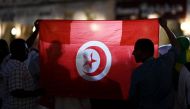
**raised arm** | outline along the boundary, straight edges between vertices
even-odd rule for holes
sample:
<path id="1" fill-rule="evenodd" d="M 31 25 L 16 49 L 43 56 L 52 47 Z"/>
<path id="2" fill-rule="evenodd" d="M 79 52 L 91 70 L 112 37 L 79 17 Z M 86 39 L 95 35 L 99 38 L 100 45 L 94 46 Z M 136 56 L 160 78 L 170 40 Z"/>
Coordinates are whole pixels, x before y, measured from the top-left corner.
<path id="1" fill-rule="evenodd" d="M 181 49 L 179 44 L 174 33 L 168 28 L 167 23 L 165 19 L 160 18 L 159 21 L 160 25 L 162 26 L 166 33 L 169 39 L 172 46 L 176 47 L 176 48 L 179 52 Z"/>
<path id="2" fill-rule="evenodd" d="M 34 25 L 36 29 L 26 41 L 28 48 L 31 48 L 34 43 L 39 31 L 39 20 L 36 20 L 34 24 Z"/>

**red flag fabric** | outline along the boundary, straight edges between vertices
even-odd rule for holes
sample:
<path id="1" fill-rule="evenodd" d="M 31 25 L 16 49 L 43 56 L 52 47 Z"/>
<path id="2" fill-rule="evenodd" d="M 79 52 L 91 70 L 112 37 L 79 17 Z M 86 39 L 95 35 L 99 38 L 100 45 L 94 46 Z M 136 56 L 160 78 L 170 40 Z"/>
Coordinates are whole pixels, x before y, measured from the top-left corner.
<path id="1" fill-rule="evenodd" d="M 137 67 L 132 53 L 134 45 L 137 39 L 142 38 L 149 38 L 154 42 L 155 46 L 155 56 L 159 55 L 158 54 L 158 46 L 159 26 L 158 19 L 146 20 L 102 21 L 81 21 L 59 20 L 44 20 L 40 21 L 40 52 L 41 76 L 40 81 L 43 88 L 45 88 L 48 94 L 53 96 L 72 97 L 84 97 L 106 99 L 127 99 L 130 86 L 131 76 L 132 71 Z"/>

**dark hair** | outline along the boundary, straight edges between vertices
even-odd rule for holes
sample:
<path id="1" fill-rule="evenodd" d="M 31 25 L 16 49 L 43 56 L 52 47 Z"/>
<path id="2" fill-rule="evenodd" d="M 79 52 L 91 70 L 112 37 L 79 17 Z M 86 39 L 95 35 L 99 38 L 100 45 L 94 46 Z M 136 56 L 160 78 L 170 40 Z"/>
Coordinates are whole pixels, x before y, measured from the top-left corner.
<path id="1" fill-rule="evenodd" d="M 26 44 L 25 40 L 21 39 L 14 39 L 10 44 L 10 51 L 12 55 L 19 55 L 26 49 L 25 44 Z"/>
<path id="2" fill-rule="evenodd" d="M 142 38 L 144 39 L 138 39 L 135 44 L 135 49 L 140 50 L 144 52 L 149 52 L 152 57 L 154 54 L 154 46 L 153 42 L 149 39 Z"/>
<path id="3" fill-rule="evenodd" d="M 0 39 L 0 64 L 2 62 L 5 57 L 9 54 L 9 50 L 7 42 L 3 39 Z"/>

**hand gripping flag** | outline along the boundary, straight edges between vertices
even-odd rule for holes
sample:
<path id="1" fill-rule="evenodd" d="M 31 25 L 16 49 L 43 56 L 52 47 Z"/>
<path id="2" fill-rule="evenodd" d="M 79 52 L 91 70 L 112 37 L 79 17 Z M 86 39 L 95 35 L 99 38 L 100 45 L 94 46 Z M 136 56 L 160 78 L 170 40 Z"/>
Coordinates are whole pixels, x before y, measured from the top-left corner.
<path id="1" fill-rule="evenodd" d="M 48 94 L 55 96 L 70 97 L 83 97 L 109 99 L 127 99 L 130 85 L 132 71 L 137 67 L 132 53 L 136 40 L 140 38 L 149 38 L 154 42 L 155 46 L 155 57 L 158 53 L 158 46 L 159 26 L 157 18 L 152 20 L 110 21 L 82 21 L 60 20 L 42 20 L 40 23 L 40 53 L 41 75 L 40 82 L 43 88 L 45 88 Z"/>

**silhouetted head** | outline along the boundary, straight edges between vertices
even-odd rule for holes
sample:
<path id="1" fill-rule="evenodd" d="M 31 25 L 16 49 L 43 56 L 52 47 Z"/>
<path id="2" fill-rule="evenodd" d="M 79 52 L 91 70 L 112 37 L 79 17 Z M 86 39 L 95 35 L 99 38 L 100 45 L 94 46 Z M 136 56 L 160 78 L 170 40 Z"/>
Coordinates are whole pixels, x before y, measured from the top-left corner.
<path id="1" fill-rule="evenodd" d="M 3 39 L 0 39 L 0 64 L 2 62 L 5 57 L 9 54 L 9 50 L 7 42 Z"/>
<path id="2" fill-rule="evenodd" d="M 60 57 L 62 54 L 62 47 L 60 42 L 58 41 L 52 41 L 51 44 L 46 51 L 47 51 L 47 56 L 48 54 L 49 59 L 51 59 L 55 61 L 57 61 Z"/>
<path id="3" fill-rule="evenodd" d="M 148 59 L 148 58 L 153 57 L 154 53 L 154 46 L 153 42 L 149 39 L 138 39 L 135 44 L 135 45 L 134 49 L 133 54 L 135 58 L 136 62 L 143 62 Z"/>
<path id="4" fill-rule="evenodd" d="M 21 39 L 14 39 L 10 44 L 10 46 L 11 58 L 18 60 L 22 62 L 27 59 L 28 55 L 28 48 L 26 43 L 25 40 Z"/>

